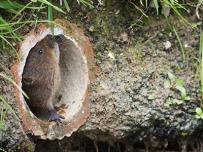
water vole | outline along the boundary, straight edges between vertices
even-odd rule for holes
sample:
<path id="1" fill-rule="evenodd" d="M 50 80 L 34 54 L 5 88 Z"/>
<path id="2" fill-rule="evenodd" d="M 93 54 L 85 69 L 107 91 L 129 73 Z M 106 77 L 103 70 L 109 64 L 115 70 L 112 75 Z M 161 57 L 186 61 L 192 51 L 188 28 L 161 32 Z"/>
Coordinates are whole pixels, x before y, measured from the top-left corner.
<path id="1" fill-rule="evenodd" d="M 36 44 L 31 50 L 27 58 L 22 77 L 22 83 L 23 89 L 27 94 L 29 96 L 28 105 L 32 108 L 37 108 L 43 110 L 48 110 L 50 114 L 49 121 L 52 121 L 61 122 L 61 116 L 57 114 L 56 110 L 55 110 L 53 101 L 56 93 L 58 90 L 61 80 L 60 70 L 59 63 L 59 48 L 57 43 L 55 39 L 52 35 L 47 35 L 47 36 Z"/>

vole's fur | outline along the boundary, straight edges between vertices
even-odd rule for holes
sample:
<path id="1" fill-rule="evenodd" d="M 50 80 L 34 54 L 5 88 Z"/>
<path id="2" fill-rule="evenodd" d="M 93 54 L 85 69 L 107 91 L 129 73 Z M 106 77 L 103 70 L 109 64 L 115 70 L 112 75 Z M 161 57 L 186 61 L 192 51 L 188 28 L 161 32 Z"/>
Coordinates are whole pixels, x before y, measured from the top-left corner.
<path id="1" fill-rule="evenodd" d="M 28 104 L 31 108 L 37 108 L 47 110 L 50 112 L 50 116 L 49 120 L 52 121 L 61 121 L 60 118 L 61 118 L 56 112 L 53 101 L 56 93 L 58 90 L 61 81 L 61 77 L 59 63 L 59 48 L 57 43 L 53 36 L 49 35 L 47 35 L 44 39 L 38 42 L 31 50 L 27 58 L 22 77 L 23 90 L 27 93 L 28 97 L 29 97 Z"/>

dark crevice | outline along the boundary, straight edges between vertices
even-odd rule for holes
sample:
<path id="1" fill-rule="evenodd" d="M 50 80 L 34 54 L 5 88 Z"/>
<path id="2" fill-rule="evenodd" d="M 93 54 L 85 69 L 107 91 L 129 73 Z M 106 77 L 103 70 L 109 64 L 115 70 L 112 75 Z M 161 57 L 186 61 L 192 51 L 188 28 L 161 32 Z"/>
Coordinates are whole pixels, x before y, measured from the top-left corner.
<path id="1" fill-rule="evenodd" d="M 148 152 L 161 152 L 196 152 L 201 150 L 201 140 L 193 140 L 195 139 L 186 140 L 186 138 L 178 138 L 171 141 L 167 141 L 167 139 L 161 139 L 157 138 L 154 140 L 156 138 L 148 138 L 147 141 L 151 141 L 150 142 L 146 142 L 146 140 L 140 141 L 132 142 L 132 140 L 128 140 L 126 137 L 124 141 L 120 139 L 116 140 L 115 138 L 111 138 L 108 134 L 106 139 L 110 139 L 107 141 L 101 140 L 101 139 L 97 133 L 97 137 L 96 139 L 92 139 L 90 134 L 89 137 L 88 137 L 81 134 L 74 134 L 72 137 L 63 139 L 62 141 L 54 140 L 56 141 L 49 141 L 37 140 L 36 143 L 36 147 L 35 151 L 38 152 L 42 152 L 46 151 L 53 152 Z M 102 137 L 104 137 L 103 134 Z M 63 149 L 60 148 L 63 147 Z"/>

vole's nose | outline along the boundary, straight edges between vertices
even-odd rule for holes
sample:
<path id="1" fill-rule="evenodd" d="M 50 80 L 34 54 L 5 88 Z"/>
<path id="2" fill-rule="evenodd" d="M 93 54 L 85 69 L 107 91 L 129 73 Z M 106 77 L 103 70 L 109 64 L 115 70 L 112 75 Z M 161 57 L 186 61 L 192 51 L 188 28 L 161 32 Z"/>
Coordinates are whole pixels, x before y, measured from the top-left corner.
<path id="1" fill-rule="evenodd" d="M 62 41 L 64 38 L 64 36 L 60 34 L 60 35 L 55 36 L 55 39 L 58 44 L 62 43 Z"/>

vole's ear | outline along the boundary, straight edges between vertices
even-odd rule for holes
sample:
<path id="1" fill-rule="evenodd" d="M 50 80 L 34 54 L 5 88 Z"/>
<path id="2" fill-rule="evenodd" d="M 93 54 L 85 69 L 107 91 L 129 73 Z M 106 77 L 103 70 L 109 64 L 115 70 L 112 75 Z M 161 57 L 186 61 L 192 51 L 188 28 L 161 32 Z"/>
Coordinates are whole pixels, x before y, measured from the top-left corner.
<path id="1" fill-rule="evenodd" d="M 54 48 L 54 43 L 55 41 L 54 36 L 49 34 L 50 35 L 45 36 L 47 37 L 47 43 L 50 48 Z"/>
<path id="2" fill-rule="evenodd" d="M 62 43 L 63 39 L 64 39 L 64 35 L 60 34 L 60 35 L 55 36 L 55 39 L 58 44 Z"/>

